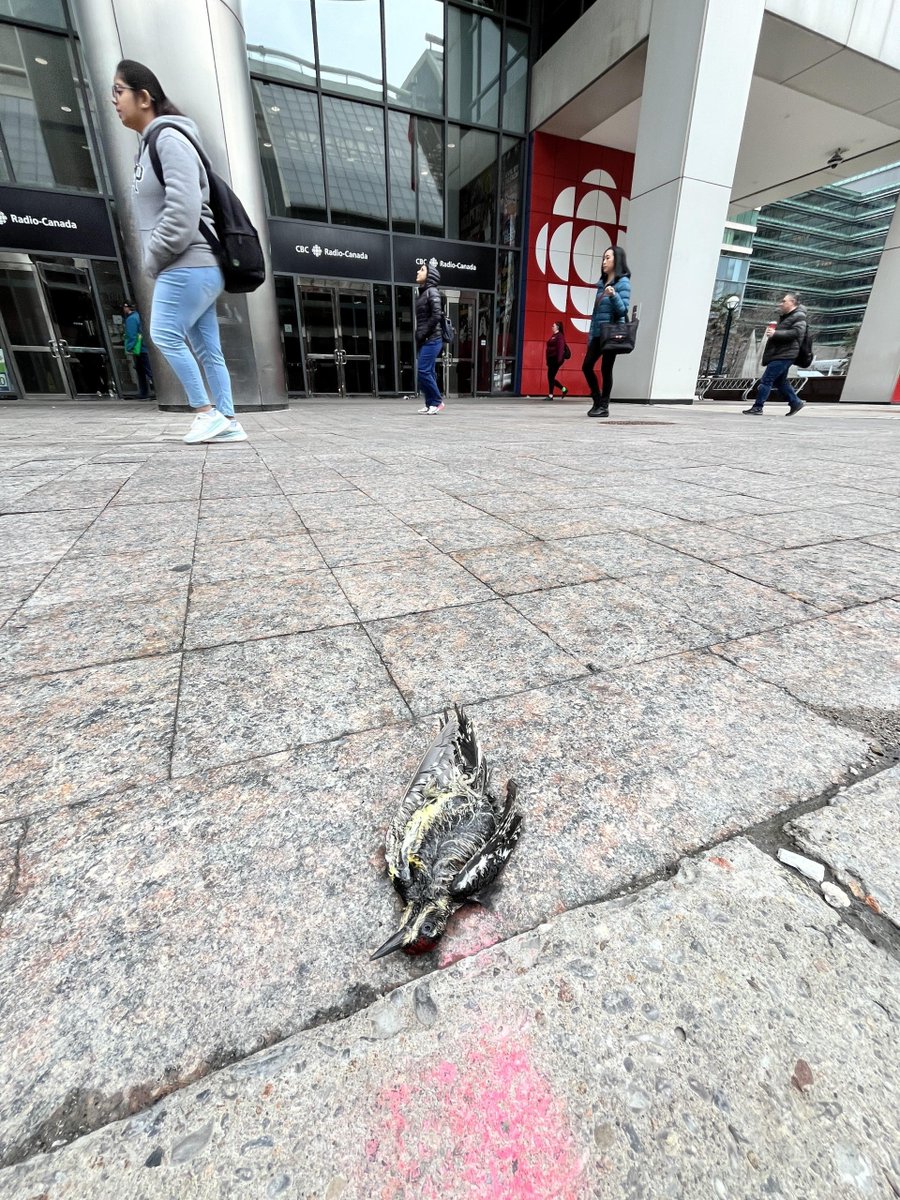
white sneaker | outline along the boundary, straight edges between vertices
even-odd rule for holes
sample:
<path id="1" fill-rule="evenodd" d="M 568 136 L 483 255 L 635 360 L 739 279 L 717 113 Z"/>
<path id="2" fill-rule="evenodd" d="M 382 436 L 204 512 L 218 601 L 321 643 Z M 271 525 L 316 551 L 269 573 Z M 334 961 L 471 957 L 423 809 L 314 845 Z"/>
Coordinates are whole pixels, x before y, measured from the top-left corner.
<path id="1" fill-rule="evenodd" d="M 187 444 L 195 444 L 210 440 L 230 427 L 230 419 L 214 408 L 206 412 L 197 413 L 189 430 L 182 440 Z"/>
<path id="2" fill-rule="evenodd" d="M 426 406 L 416 411 L 420 414 L 427 414 L 431 411 L 429 407 Z"/>
<path id="3" fill-rule="evenodd" d="M 233 419 L 225 430 L 211 438 L 205 440 L 216 443 L 233 442 L 239 442 L 246 441 L 248 437 L 247 433 L 236 419 Z"/>
<path id="4" fill-rule="evenodd" d="M 434 406 L 433 411 L 438 412 L 443 411 L 445 406 L 443 401 L 441 401 L 438 406 Z"/>

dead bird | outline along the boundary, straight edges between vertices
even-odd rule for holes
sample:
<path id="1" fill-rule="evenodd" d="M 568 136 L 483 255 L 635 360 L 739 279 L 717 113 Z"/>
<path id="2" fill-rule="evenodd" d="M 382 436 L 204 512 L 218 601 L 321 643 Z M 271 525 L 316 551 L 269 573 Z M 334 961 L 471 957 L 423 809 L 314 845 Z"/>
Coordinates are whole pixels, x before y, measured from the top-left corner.
<path id="1" fill-rule="evenodd" d="M 473 723 L 459 706 L 444 711 L 440 728 L 422 760 L 385 835 L 385 853 L 388 875 L 405 906 L 400 927 L 371 957 L 377 959 L 399 950 L 416 955 L 431 951 L 444 932 L 452 912 L 467 900 L 474 898 L 494 881 L 514 848 L 521 833 L 522 816 L 516 804 L 517 788 L 515 781 L 508 781 L 504 802 L 491 793 L 487 767 Z"/>

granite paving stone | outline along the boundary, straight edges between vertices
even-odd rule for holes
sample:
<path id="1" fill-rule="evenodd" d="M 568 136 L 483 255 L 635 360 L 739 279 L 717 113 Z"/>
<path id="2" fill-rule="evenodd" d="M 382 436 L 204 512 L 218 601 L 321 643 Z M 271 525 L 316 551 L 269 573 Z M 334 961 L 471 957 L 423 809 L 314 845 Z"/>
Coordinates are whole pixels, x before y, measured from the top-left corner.
<path id="1" fill-rule="evenodd" d="M 358 625 L 276 637 L 185 653 L 172 767 L 174 777 L 199 769 L 235 762 L 410 717 L 408 711 L 363 629 Z"/>
<path id="2" fill-rule="evenodd" d="M 900 554 L 900 532 L 896 532 L 877 535 L 865 538 L 864 541 L 869 544 L 885 548 Z"/>
<path id="3" fill-rule="evenodd" d="M 677 570 L 629 577 L 630 585 L 660 609 L 666 609 L 697 621 L 723 637 L 737 637 L 760 630 L 774 628 L 819 616 L 820 611 L 768 587 L 736 576 L 727 568 L 696 562 Z"/>
<path id="4" fill-rule="evenodd" d="M 39 586 L 29 599 L 28 607 L 30 612 L 38 608 L 80 603 L 86 606 L 115 598 L 150 599 L 169 594 L 181 587 L 187 590 L 191 569 L 190 548 L 163 548 L 128 554 L 105 554 L 79 558 L 65 557 L 48 570 Z"/>
<path id="5" fill-rule="evenodd" d="M 422 528 L 423 535 L 439 550 L 447 552 L 492 546 L 510 545 L 532 541 L 532 534 L 523 531 L 513 524 L 495 517 L 481 515 L 456 521 L 444 521 L 442 512 L 437 512 L 435 521 Z"/>
<path id="6" fill-rule="evenodd" d="M 251 579 L 259 575 L 290 574 L 320 569 L 324 566 L 324 562 L 311 537 L 304 533 L 290 535 L 256 536 L 237 541 L 219 542 L 213 539 L 195 549 L 192 582 L 196 584 L 206 584 L 230 580 Z"/>
<path id="7" fill-rule="evenodd" d="M 465 703 L 584 674 L 585 668 L 501 600 L 368 623 L 366 627 L 384 662 L 413 711 L 419 715 L 438 711 L 451 702 Z"/>
<path id="8" fill-rule="evenodd" d="M 509 518 L 512 525 L 526 533 L 545 539 L 555 539 L 572 538 L 591 534 L 608 533 L 619 526 L 605 516 L 607 508 L 584 509 L 574 508 L 561 509 L 549 508 L 544 511 L 534 513 L 514 514 Z"/>
<path id="9" fill-rule="evenodd" d="M 827 863 L 840 882 L 849 887 L 856 897 L 900 929 L 900 864 L 897 839 L 900 828 L 900 767 L 895 766 L 873 777 L 844 789 L 830 800 L 828 806 L 795 819 L 785 829 L 812 858 Z"/>
<path id="10" fill-rule="evenodd" d="M 380 524 L 367 529 L 364 523 L 341 531 L 317 533 L 313 535 L 317 547 L 325 562 L 333 568 L 344 566 L 362 565 L 404 556 L 419 555 L 433 555 L 434 547 L 426 538 L 418 534 L 401 522 L 392 527 Z"/>
<path id="11" fill-rule="evenodd" d="M 870 519 L 848 518 L 824 509 L 807 509 L 800 512 L 787 511 L 773 515 L 734 518 L 713 521 L 718 527 L 749 536 L 778 548 L 798 547 L 820 543 L 860 538 L 896 529 L 897 522 L 880 519 L 874 510 Z"/>
<path id="12" fill-rule="evenodd" d="M 509 603 L 565 650 L 590 667 L 612 668 L 659 657 L 687 649 L 708 645 L 717 640 L 716 634 L 696 621 L 669 611 L 642 593 L 639 587 L 616 581 L 602 581 L 555 589 L 530 595 L 513 597 Z"/>
<path id="13" fill-rule="evenodd" d="M 286 497 L 280 494 L 276 496 L 254 496 L 239 500 L 229 499 L 203 500 L 200 504 L 200 521 L 197 536 L 198 547 L 256 538 L 262 533 L 269 537 L 277 537 L 295 535 L 305 532 L 302 522 Z"/>
<path id="14" fill-rule="evenodd" d="M 128 403 L 78 403 L 65 413 L 17 403 L 4 407 L 0 500 L 82 504 L 0 516 L 0 578 L 10 579 L 6 669 L 27 673 L 0 686 L 4 743 L 0 774 L 0 1141 L 16 1161 L 57 1143 L 60 1156 L 0 1177 L 23 1200 L 66 1188 L 79 1200 L 240 1194 L 482 1200 L 691 1197 L 900 1196 L 895 1062 L 881 1052 L 900 1015 L 871 964 L 888 962 L 897 994 L 893 813 L 871 780 L 900 747 L 897 450 L 892 410 L 810 405 L 799 424 L 748 427 L 734 405 L 660 406 L 656 423 L 589 428 L 582 401 L 555 407 L 509 397 L 453 402 L 444 420 L 422 421 L 396 401 L 307 399 L 292 411 L 242 415 L 250 440 L 238 447 L 182 445 L 186 417 Z M 447 702 L 461 700 L 478 723 L 496 789 L 517 778 L 525 832 L 493 893 L 455 914 L 437 953 L 369 962 L 368 954 L 396 927 L 401 907 L 384 873 L 383 832 Z M 790 812 L 824 823 L 847 811 L 822 857 L 864 893 L 849 913 L 832 913 L 817 888 L 754 851 L 720 844 L 743 831 L 769 849 Z M 156 652 L 156 599 L 193 596 L 188 650 Z M 283 1096 L 247 1056 L 262 1047 L 279 1063 L 291 1037 L 304 1043 L 298 1089 Z M 131 1138 L 133 1174 L 86 1132 L 133 1112 L 148 1146 Z M 433 1108 L 415 1106 L 430 1069 L 424 1042 L 404 1059 L 410 1024 L 444 1033 Z M 541 1121 L 566 1109 L 576 1175 Z M 460 586 L 515 588 L 526 578 L 536 591 L 472 601 Z M 656 888 L 682 857 L 712 845 L 706 864 Z M 647 1039 L 664 1024 L 673 1050 L 672 1080 Z M 588 943 L 550 933 L 580 907 Z M 587 563 L 591 581 L 561 582 L 560 555 Z M 103 667 L 77 664 L 97 649 L 137 655 Z M 472 1157 L 499 1136 L 486 1187 Z M 631 923 L 606 958 L 610 917 Z M 684 878 L 702 884 L 688 910 L 677 903 Z M 530 1061 L 552 1093 L 527 1091 Z M 196 1108 L 183 1126 L 169 1116 L 182 1101 Z M 524 954 L 509 971 L 504 957 L 521 937 Z M 524 997 L 525 1033 L 507 1025 Z"/>
<path id="15" fill-rule="evenodd" d="M 867 544 L 862 542 L 844 542 L 836 546 L 801 547 L 733 557 L 723 561 L 728 570 L 774 588 L 825 611 L 836 611 L 862 603 L 900 594 L 900 558 L 893 574 L 882 560 L 871 572 L 863 565 L 854 570 L 853 561 L 865 560 L 865 553 L 860 554 L 858 548 L 866 549 Z M 868 547 L 877 554 L 882 548 Z M 843 552 L 844 546 L 849 551 L 845 558 Z"/>
<path id="16" fill-rule="evenodd" d="M 736 556 L 762 552 L 768 549 L 767 545 L 755 539 L 702 523 L 684 523 L 683 527 L 676 529 L 648 529 L 644 535 L 649 539 L 693 557 L 709 561 L 719 561 Z"/>
<path id="17" fill-rule="evenodd" d="M 796 558 L 802 547 L 734 557 L 723 561 L 729 571 L 773 588 L 824 611 L 833 612 L 859 604 L 862 598 L 839 576 L 827 575 Z"/>
<path id="18" fill-rule="evenodd" d="M 9 611 L 13 611 L 39 587 L 53 569 L 56 560 L 45 562 L 26 563 L 16 566 L 0 567 L 0 605 L 9 607 Z"/>
<path id="19" fill-rule="evenodd" d="M 195 471 L 188 475 L 174 476 L 170 473 L 147 476 L 137 472 L 119 489 L 112 502 L 115 506 L 124 505 L 199 501 L 201 493 L 201 475 Z"/>
<path id="20" fill-rule="evenodd" d="M 167 592 L 136 598 L 132 595 L 86 604 L 80 602 L 56 605 L 33 605 L 28 601 L 0 630 L 0 681 L 174 651 L 181 647 L 187 603 L 187 587 L 177 585 Z"/>
<path id="21" fill-rule="evenodd" d="M 671 571 L 683 566 L 689 570 L 697 569 L 700 564 L 676 551 L 629 532 L 623 531 L 556 540 L 553 544 L 579 558 L 593 562 L 601 569 L 604 575 L 617 578 L 654 571 Z"/>
<path id="22" fill-rule="evenodd" d="M 98 511 L 115 498 L 120 488 L 119 483 L 80 481 L 72 483 L 65 479 L 30 490 L 15 500 L 4 503 L 4 513 L 39 513 L 70 509 L 83 510 L 87 508 Z"/>
<path id="23" fill-rule="evenodd" d="M 45 677 L 15 681 L 0 688 L 0 727 L 4 730 L 0 760 L 0 820 L 46 808 L 84 801 L 107 792 L 165 776 L 168 770 L 181 658 L 172 655 L 67 671 Z"/>
<path id="24" fill-rule="evenodd" d="M 354 612 L 332 574 L 324 569 L 299 573 L 286 571 L 273 575 L 259 574 L 192 585 L 184 640 L 185 648 L 191 649 L 347 624 L 357 620 Z"/>
<path id="25" fill-rule="evenodd" d="M 579 558 L 575 552 L 561 549 L 551 543 L 535 542 L 529 544 L 473 550 L 454 554 L 454 558 L 501 595 L 510 595 L 594 580 L 603 577 L 603 571 L 594 563 Z"/>
<path id="26" fill-rule="evenodd" d="M 202 498 L 203 502 L 224 499 L 239 499 L 246 497 L 281 495 L 282 490 L 272 475 L 267 472 L 241 473 L 230 470 L 212 478 L 207 470 L 204 474 L 202 488 Z"/>
<path id="27" fill-rule="evenodd" d="M 683 865 L 673 880 L 654 885 L 629 904 L 614 902 L 572 912 L 457 964 L 426 982 L 413 980 L 327 1031 L 309 1030 L 185 1088 L 149 1110 L 0 1175 L 0 1196 L 88 1200 L 135 1192 L 153 1198 L 282 1194 L 348 1200 L 417 1195 L 425 1200 L 471 1200 L 475 1196 L 639 1197 L 888 1196 L 900 1169 L 898 1108 L 880 1100 L 891 1093 L 900 1067 L 896 1022 L 896 967 L 886 955 L 854 935 L 833 911 L 758 850 L 738 839 Z M 865 979 L 850 1004 L 835 981 L 861 973 Z M 854 1104 L 847 1103 L 847 1081 L 853 1079 Z"/>
<path id="28" fill-rule="evenodd" d="M 198 506 L 194 502 L 167 503 L 125 505 L 107 508 L 95 521 L 92 526 L 79 540 L 71 552 L 77 557 L 115 553 L 143 552 L 152 549 L 165 549 L 178 552 L 192 550 L 196 536 Z"/>
<path id="29" fill-rule="evenodd" d="M 364 621 L 455 606 L 492 598 L 492 592 L 451 558 L 444 555 L 433 554 L 401 558 L 350 567 L 335 568 L 334 575 L 355 610 L 360 620 Z"/>
<path id="30" fill-rule="evenodd" d="M 748 672 L 781 687 L 806 704 L 829 711 L 852 725 L 872 714 L 874 719 L 895 717 L 900 706 L 900 602 L 886 601 L 822 617 L 793 627 L 728 642 L 711 648 Z"/>

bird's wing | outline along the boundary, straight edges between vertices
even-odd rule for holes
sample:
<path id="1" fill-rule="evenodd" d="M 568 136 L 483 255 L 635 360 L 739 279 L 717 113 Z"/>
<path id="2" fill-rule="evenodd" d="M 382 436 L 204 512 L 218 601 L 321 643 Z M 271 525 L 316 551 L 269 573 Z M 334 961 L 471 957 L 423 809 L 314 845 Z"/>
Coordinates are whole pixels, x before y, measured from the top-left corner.
<path id="1" fill-rule="evenodd" d="M 487 784 L 487 767 L 474 723 L 460 706 L 456 705 L 455 710 L 457 729 L 453 743 L 459 773 L 469 779 L 472 790 L 483 791 Z"/>
<path id="2" fill-rule="evenodd" d="M 463 865 L 450 884 L 449 893 L 455 901 L 462 901 L 474 895 L 491 884 L 502 869 L 515 846 L 521 833 L 522 816 L 516 805 L 517 787 L 514 781 L 510 780 L 507 786 L 506 801 L 496 830 L 480 849 Z"/>
<path id="3" fill-rule="evenodd" d="M 425 790 L 429 784 L 445 786 L 453 774 L 454 758 L 454 740 L 458 725 L 449 712 L 444 712 L 442 725 L 422 759 L 385 834 L 385 857 L 389 873 L 396 886 L 398 879 L 408 884 L 409 868 L 401 852 L 405 831 L 415 811 L 423 805 Z"/>

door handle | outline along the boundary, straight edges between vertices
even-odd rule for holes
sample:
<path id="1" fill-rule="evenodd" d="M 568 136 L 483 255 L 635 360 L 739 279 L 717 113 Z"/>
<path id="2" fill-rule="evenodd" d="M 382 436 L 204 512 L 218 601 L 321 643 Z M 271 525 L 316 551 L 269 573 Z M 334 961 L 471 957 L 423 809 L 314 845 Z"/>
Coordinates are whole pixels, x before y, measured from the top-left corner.
<path id="1" fill-rule="evenodd" d="M 63 358 L 68 359 L 71 357 L 69 350 L 68 342 L 63 339 L 59 339 L 58 344 L 59 349 Z"/>
<path id="2" fill-rule="evenodd" d="M 60 357 L 58 344 L 55 339 L 49 339 L 48 343 L 51 353 L 53 357 L 58 359 Z"/>

